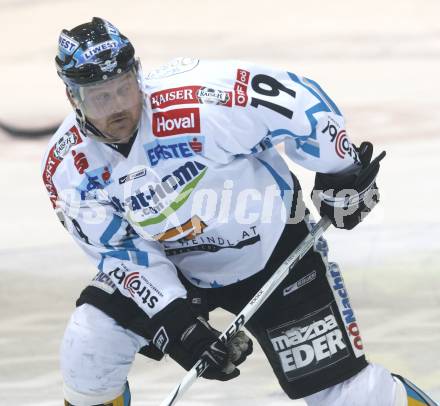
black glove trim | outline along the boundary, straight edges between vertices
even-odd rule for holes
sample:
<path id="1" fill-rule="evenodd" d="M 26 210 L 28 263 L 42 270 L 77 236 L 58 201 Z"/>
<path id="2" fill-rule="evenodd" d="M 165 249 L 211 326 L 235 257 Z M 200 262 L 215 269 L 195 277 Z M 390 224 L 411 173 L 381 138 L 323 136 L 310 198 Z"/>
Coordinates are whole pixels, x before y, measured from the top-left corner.
<path id="1" fill-rule="evenodd" d="M 312 200 L 322 216 L 328 216 L 335 227 L 342 228 L 350 230 L 360 223 L 363 219 L 379 201 L 380 196 L 376 183 L 376 178 L 380 168 L 379 162 L 386 156 L 385 150 L 372 161 L 373 147 L 371 143 L 367 142 L 363 142 L 358 150 L 360 165 L 345 173 L 335 174 L 316 173 L 314 189 L 312 193 Z"/>
<path id="2" fill-rule="evenodd" d="M 176 343 L 180 343 L 181 337 L 184 331 L 191 325 L 195 323 L 196 316 L 187 300 L 182 298 L 178 298 L 170 303 L 163 309 L 152 317 L 149 324 L 150 334 L 150 338 L 155 346 L 164 353 L 167 353 L 170 346 Z"/>
<path id="3" fill-rule="evenodd" d="M 333 195 L 334 190 L 330 189 L 325 191 L 320 191 L 319 196 L 322 202 L 334 207 L 347 209 L 354 206 L 359 206 L 360 203 L 364 203 L 366 194 L 369 190 L 376 189 L 375 184 L 375 179 L 373 179 L 369 185 L 364 188 L 360 193 L 355 189 L 348 189 L 344 190 L 345 195 L 341 196 Z M 330 192 L 332 194 L 326 194 L 326 192 Z M 353 193 L 349 193 L 349 191 L 353 191 Z"/>

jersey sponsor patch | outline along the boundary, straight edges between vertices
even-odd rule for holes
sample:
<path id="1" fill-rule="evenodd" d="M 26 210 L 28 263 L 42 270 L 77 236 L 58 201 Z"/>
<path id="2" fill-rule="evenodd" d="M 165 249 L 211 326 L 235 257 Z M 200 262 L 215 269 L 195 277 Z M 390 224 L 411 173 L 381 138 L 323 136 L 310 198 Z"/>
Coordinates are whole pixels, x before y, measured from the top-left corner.
<path id="1" fill-rule="evenodd" d="M 58 194 L 55 186 L 53 182 L 53 177 L 59 165 L 70 148 L 74 145 L 80 144 L 82 141 L 78 130 L 74 125 L 57 142 L 53 145 L 48 154 L 42 175 L 45 186 L 49 194 L 49 197 L 53 207 L 56 208 L 56 202 L 58 198 Z"/>
<path id="2" fill-rule="evenodd" d="M 64 157 L 69 151 L 72 146 L 77 144 L 78 142 L 78 138 L 77 131 L 72 131 L 72 129 L 71 129 L 62 136 L 56 143 L 55 149 L 54 151 L 54 155 L 58 160 L 62 160 Z"/>
<path id="3" fill-rule="evenodd" d="M 205 138 L 204 136 L 192 137 L 194 136 L 186 136 L 188 137 L 171 138 L 173 139 L 156 140 L 143 146 L 151 166 L 154 167 L 162 160 L 185 158 L 191 157 L 202 152 Z"/>
<path id="4" fill-rule="evenodd" d="M 233 106 L 232 105 L 232 92 L 220 90 L 208 87 L 201 87 L 197 92 L 197 99 L 199 103 L 204 104 L 208 104 L 221 105 L 229 107 Z"/>
<path id="5" fill-rule="evenodd" d="M 334 141 L 336 154 L 343 159 L 347 155 L 353 158 L 356 163 L 359 163 L 358 153 L 354 148 L 348 138 L 345 130 L 341 130 L 336 136 L 336 138 Z"/>
<path id="6" fill-rule="evenodd" d="M 200 116 L 198 108 L 181 108 L 183 109 L 169 110 L 171 111 L 153 113 L 152 126 L 153 134 L 157 137 L 164 137 L 181 134 L 194 133 L 200 133 L 201 130 L 200 125 Z"/>
<path id="7" fill-rule="evenodd" d="M 326 125 L 321 132 L 330 136 L 330 141 L 334 144 L 336 155 L 342 159 L 344 159 L 346 155 L 348 155 L 353 158 L 355 163 L 360 163 L 357 150 L 354 147 L 349 140 L 344 129 L 340 129 L 340 125 L 336 121 L 330 117 L 329 117 Z"/>
<path id="8" fill-rule="evenodd" d="M 237 69 L 236 77 L 236 81 L 241 83 L 245 85 L 248 85 L 250 76 L 250 72 L 246 70 L 242 69 Z"/>
<path id="9" fill-rule="evenodd" d="M 342 276 L 338 264 L 330 262 L 327 274 L 328 279 L 338 305 L 339 310 L 347 331 L 351 346 L 356 357 L 358 358 L 364 355 L 362 339 L 360 333 L 355 315 L 350 303 L 347 290 L 346 290 Z"/>
<path id="10" fill-rule="evenodd" d="M 231 107 L 232 105 L 232 92 L 201 86 L 186 86 L 167 89 L 156 92 L 151 95 L 150 98 L 152 109 L 166 108 L 174 105 L 189 104 L 213 104 Z"/>
<path id="11" fill-rule="evenodd" d="M 163 177 L 159 182 L 147 184 L 139 189 L 136 194 L 128 197 L 122 202 L 116 197 L 112 197 L 112 201 L 117 210 L 126 212 L 128 210 L 128 218 L 131 223 L 144 227 L 160 223 L 166 219 L 184 205 L 205 175 L 207 170 L 206 166 L 196 161 L 189 161 L 177 168 L 171 173 Z"/>
<path id="12" fill-rule="evenodd" d="M 185 86 L 183 87 L 171 88 L 156 92 L 151 94 L 150 98 L 152 109 L 165 108 L 173 105 L 197 103 L 196 93 L 200 86 Z"/>
<path id="13" fill-rule="evenodd" d="M 174 242 L 169 242 L 164 245 L 166 256 L 172 256 L 186 253 L 199 251 L 204 252 L 217 252 L 224 249 L 240 249 L 257 243 L 261 241 L 261 238 L 256 226 L 252 226 L 245 230 L 241 230 L 239 238 L 237 240 L 233 240 L 220 236 L 206 236 L 201 233 L 195 235 L 191 238 L 184 237 Z M 199 231 L 203 232 L 203 227 Z"/>
<path id="14" fill-rule="evenodd" d="M 138 297 L 141 302 L 149 308 L 152 309 L 154 308 L 159 299 L 154 293 L 158 293 L 158 291 L 152 289 L 146 281 L 144 277 L 140 275 L 140 273 L 136 271 L 132 272 L 127 272 L 119 267 L 109 272 L 109 276 L 113 278 L 116 282 L 116 283 L 123 292 L 127 292 L 132 298 Z"/>
<path id="15" fill-rule="evenodd" d="M 247 90 L 247 86 L 249 82 L 250 72 L 242 69 L 237 69 L 236 76 L 236 81 L 234 85 L 234 102 L 236 106 L 245 107 L 247 104 L 248 99 Z"/>
<path id="16" fill-rule="evenodd" d="M 119 178 L 119 184 L 123 184 L 130 181 L 137 179 L 146 175 L 147 173 L 147 169 L 145 168 L 138 170 L 130 173 Z"/>
<path id="17" fill-rule="evenodd" d="M 310 314 L 299 320 L 290 322 L 267 331 L 270 340 L 274 349 L 278 355 L 282 369 L 288 381 L 294 381 L 306 375 L 311 374 L 336 363 L 350 356 L 349 351 L 344 339 L 343 334 L 338 325 L 332 309 L 332 305 L 330 304 Z"/>

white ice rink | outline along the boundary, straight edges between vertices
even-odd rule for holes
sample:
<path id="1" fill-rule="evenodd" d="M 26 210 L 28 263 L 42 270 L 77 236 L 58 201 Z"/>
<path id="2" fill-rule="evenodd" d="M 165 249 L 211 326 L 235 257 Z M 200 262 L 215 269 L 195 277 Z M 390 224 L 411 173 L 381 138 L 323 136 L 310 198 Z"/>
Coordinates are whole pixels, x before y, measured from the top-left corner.
<path id="1" fill-rule="evenodd" d="M 354 2 L 346 0 L 336 2 L 260 1 L 204 0 L 118 1 L 0 0 L 1 31 L 0 120 L 28 128 L 59 121 L 69 108 L 61 83 L 56 75 L 53 60 L 59 31 L 90 19 L 95 15 L 105 17 L 121 28 L 134 43 L 146 71 L 176 56 L 186 55 L 207 58 L 237 58 L 279 66 L 315 79 L 325 88 L 345 113 L 349 134 L 354 141 L 373 140 L 377 153 L 384 148 L 388 153 L 380 172 L 381 204 L 363 224 L 351 232 L 332 229 L 328 234 L 332 258 L 341 264 L 357 315 L 369 359 L 409 378 L 440 400 L 440 181 L 440 27 L 438 22 L 440 7 L 438 0 L 415 0 Z M 80 291 L 95 273 L 93 268 L 56 220 L 39 175 L 40 160 L 47 140 L 15 140 L 0 132 L 0 406 L 53 406 L 62 404 L 61 379 L 58 367 L 58 348 L 65 325 Z M 228 383 L 199 380 L 179 403 L 183 406 L 263 406 L 304 405 L 302 401 L 290 402 L 279 388 L 259 348 L 242 368 L 240 378 Z M 138 357 L 130 376 L 134 406 L 157 405 L 182 376 L 183 371 L 169 360 L 159 363 Z M 313 175 L 293 165 L 306 191 L 310 190 Z M 213 320 L 224 327 L 232 317 L 228 314 L 216 313 Z"/>

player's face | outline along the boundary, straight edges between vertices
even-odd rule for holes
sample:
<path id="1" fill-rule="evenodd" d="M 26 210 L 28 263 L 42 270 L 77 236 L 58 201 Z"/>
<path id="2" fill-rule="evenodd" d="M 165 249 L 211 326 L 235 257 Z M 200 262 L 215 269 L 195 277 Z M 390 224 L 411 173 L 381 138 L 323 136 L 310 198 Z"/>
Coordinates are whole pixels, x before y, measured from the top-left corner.
<path id="1" fill-rule="evenodd" d="M 141 93 L 135 72 L 131 71 L 118 76 L 117 78 L 93 85 L 85 86 L 81 89 L 81 107 L 88 120 L 104 134 L 110 138 L 109 142 L 118 143 L 123 143 L 128 141 L 133 134 L 139 122 L 142 108 L 142 98 Z"/>

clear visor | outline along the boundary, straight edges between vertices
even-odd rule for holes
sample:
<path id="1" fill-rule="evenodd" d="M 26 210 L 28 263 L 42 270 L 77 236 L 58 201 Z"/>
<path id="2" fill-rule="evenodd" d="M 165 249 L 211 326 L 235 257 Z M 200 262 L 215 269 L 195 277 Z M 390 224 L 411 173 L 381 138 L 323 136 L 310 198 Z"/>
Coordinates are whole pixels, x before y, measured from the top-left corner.
<path id="1" fill-rule="evenodd" d="M 140 88 L 137 79 L 137 75 L 133 69 L 114 78 L 96 83 L 83 85 L 77 85 L 75 92 L 79 103 L 79 107 L 88 119 L 93 120 L 113 119 L 117 120 L 139 106 L 141 102 Z"/>

